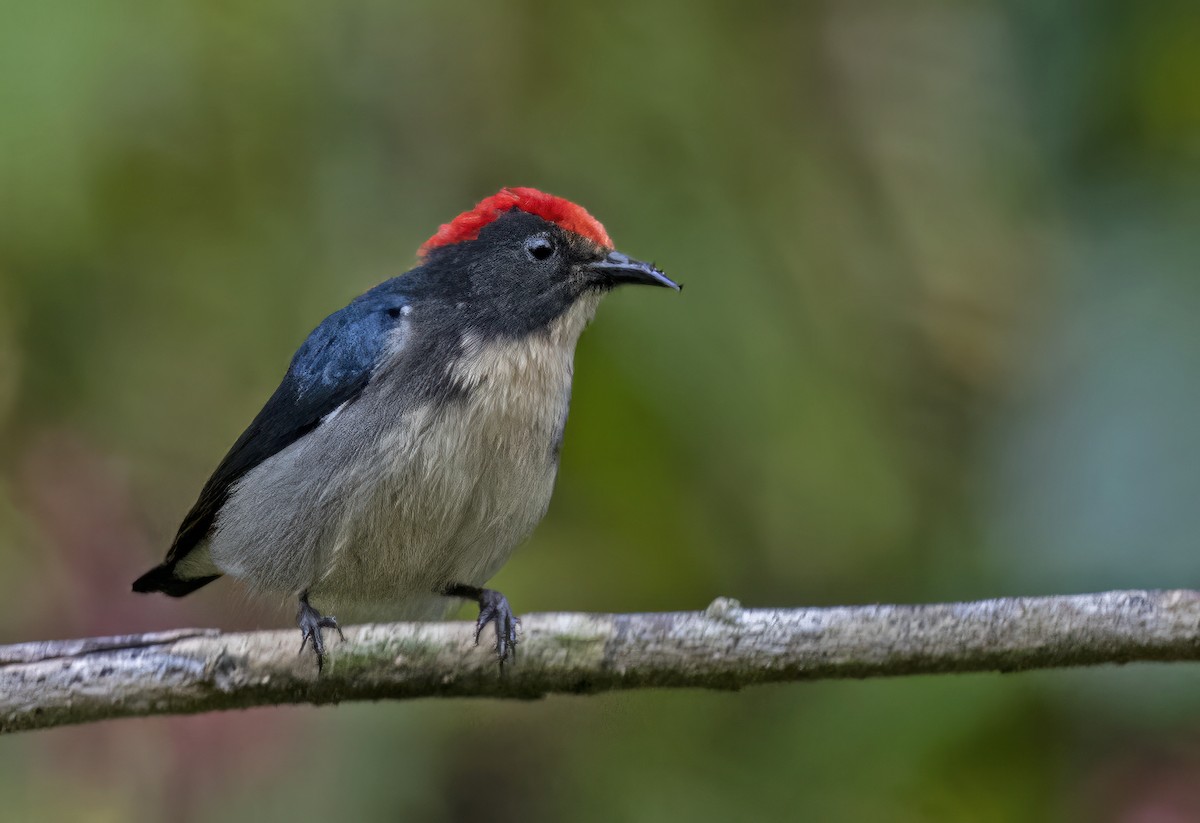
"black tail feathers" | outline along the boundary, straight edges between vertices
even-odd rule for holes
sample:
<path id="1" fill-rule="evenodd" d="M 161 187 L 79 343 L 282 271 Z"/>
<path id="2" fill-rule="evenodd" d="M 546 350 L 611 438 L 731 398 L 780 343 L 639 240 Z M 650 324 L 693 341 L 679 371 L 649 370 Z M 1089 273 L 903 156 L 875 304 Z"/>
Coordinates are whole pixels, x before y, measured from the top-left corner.
<path id="1" fill-rule="evenodd" d="M 175 576 L 174 564 L 165 563 L 155 567 L 134 581 L 132 587 L 133 592 L 144 593 L 161 592 L 172 597 L 183 597 L 217 579 L 222 575 L 214 575 L 188 579 L 182 579 Z"/>

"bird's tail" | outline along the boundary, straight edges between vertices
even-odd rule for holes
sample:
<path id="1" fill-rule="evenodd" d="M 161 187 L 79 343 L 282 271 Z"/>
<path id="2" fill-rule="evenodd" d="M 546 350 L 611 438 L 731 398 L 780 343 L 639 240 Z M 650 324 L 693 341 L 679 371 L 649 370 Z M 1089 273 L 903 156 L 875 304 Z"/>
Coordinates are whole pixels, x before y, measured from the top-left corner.
<path id="1" fill-rule="evenodd" d="M 217 574 L 192 578 L 182 578 L 177 576 L 174 563 L 167 562 L 156 566 L 135 580 L 132 585 L 132 591 L 140 593 L 161 592 L 172 597 L 182 597 L 218 579 L 221 575 Z"/>

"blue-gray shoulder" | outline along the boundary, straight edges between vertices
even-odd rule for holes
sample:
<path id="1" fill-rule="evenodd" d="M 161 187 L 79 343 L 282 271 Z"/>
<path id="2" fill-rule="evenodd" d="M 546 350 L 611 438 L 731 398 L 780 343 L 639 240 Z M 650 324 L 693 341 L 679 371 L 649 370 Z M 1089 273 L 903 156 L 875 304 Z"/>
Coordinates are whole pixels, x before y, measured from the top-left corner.
<path id="1" fill-rule="evenodd" d="M 310 393 L 333 390 L 333 394 L 342 394 L 337 389 L 347 383 L 362 384 L 386 353 L 392 339 L 390 333 L 411 311 L 411 302 L 394 281 L 389 281 L 362 295 L 345 307 L 326 318 L 309 336 L 294 355 L 289 371 L 298 398 Z"/>
<path id="2" fill-rule="evenodd" d="M 412 305 L 397 279 L 392 279 L 371 290 L 325 319 L 308 337 L 296 353 L 280 385 L 216 468 L 179 530 L 165 564 L 172 565 L 205 539 L 232 486 L 250 471 L 318 427 L 331 413 L 357 398 L 369 382 L 374 369 L 390 340 L 390 330 L 402 322 Z"/>

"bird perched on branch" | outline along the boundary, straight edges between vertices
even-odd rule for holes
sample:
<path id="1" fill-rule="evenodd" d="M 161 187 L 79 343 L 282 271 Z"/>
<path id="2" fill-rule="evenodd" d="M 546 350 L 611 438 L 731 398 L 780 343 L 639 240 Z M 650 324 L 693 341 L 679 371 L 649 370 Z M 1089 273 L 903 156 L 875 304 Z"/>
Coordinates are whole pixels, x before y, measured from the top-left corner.
<path id="1" fill-rule="evenodd" d="M 641 284 L 680 289 L 656 267 L 616 252 L 602 225 L 580 206 L 531 188 L 504 189 L 445 224 L 421 247 L 419 266 L 368 291 L 321 322 L 297 351 L 282 382 L 206 483 L 163 562 L 133 582 L 133 590 L 182 597 L 228 573 L 256 590 L 297 596 L 303 649 L 310 643 L 320 669 L 326 655 L 322 629 L 341 629 L 311 603 L 390 606 L 393 613 L 422 618 L 443 615 L 458 597 L 479 603 L 476 637 L 489 623 L 495 626 L 500 661 L 515 649 L 517 622 L 504 595 L 483 587 L 542 518 L 550 500 L 570 397 L 574 348 L 603 295 L 620 284 Z"/>

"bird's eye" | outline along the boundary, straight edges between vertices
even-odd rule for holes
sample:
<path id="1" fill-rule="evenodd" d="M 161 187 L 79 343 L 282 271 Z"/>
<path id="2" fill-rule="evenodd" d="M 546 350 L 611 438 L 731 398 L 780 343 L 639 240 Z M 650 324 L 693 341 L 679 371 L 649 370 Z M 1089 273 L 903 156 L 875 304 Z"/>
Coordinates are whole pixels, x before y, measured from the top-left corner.
<path id="1" fill-rule="evenodd" d="M 552 242 L 547 238 L 543 236 L 536 236 L 528 239 L 525 244 L 525 248 L 529 255 L 535 259 L 541 261 L 545 260 L 552 256 L 555 250 Z"/>

